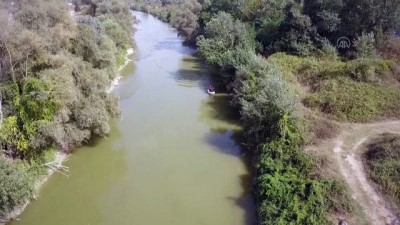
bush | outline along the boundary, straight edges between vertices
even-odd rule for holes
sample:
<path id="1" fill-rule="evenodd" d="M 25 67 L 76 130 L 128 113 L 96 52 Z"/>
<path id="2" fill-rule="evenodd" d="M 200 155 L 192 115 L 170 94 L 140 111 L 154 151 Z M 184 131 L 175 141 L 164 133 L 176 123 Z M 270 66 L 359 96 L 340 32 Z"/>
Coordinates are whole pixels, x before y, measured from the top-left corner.
<path id="1" fill-rule="evenodd" d="M 254 30 L 246 24 L 238 20 L 235 20 L 229 13 L 220 12 L 207 23 L 205 29 L 205 36 L 200 36 L 197 42 L 200 52 L 206 60 L 209 63 L 213 65 L 226 70 L 232 69 L 237 69 L 240 65 L 241 62 L 246 62 L 246 58 L 248 58 L 249 54 L 254 53 L 256 47 Z"/>
<path id="2" fill-rule="evenodd" d="M 343 193 L 343 186 L 336 181 L 328 179 L 323 179 L 312 175 L 317 162 L 316 158 L 302 151 L 302 132 L 294 123 L 284 123 L 294 136 L 285 135 L 280 138 L 277 138 L 262 146 L 256 161 L 256 167 L 255 192 L 258 209 L 258 215 L 260 219 L 260 224 L 264 225 L 271 224 L 329 224 L 328 217 L 329 213 L 340 211 L 352 211 L 348 196 Z"/>
<path id="3" fill-rule="evenodd" d="M 367 58 L 376 57 L 377 55 L 375 47 L 375 35 L 372 33 L 368 33 L 366 34 L 364 33 L 360 36 L 356 38 L 358 39 L 354 40 L 354 47 L 356 48 L 357 56 L 357 57 L 362 58 Z"/>
<path id="4" fill-rule="evenodd" d="M 329 40 L 325 38 L 322 42 L 322 47 L 321 49 L 324 54 L 325 57 L 332 60 L 337 60 L 338 58 L 338 53 L 336 47 L 331 44 Z"/>
<path id="5" fill-rule="evenodd" d="M 29 141 L 27 137 L 23 132 L 18 125 L 18 117 L 14 116 L 11 116 L 4 119 L 0 132 L 0 136 L 1 146 L 5 153 L 10 155 L 19 154 L 23 153 L 27 151 L 29 147 Z"/>
<path id="6" fill-rule="evenodd" d="M 24 204 L 28 199 L 32 197 L 33 191 L 33 184 L 28 178 L 27 174 L 19 169 L 16 164 L 8 161 L 1 157 L 0 158 L 0 217 L 1 217 L 10 212 L 17 206 Z"/>
<path id="7" fill-rule="evenodd" d="M 103 25 L 105 30 L 105 32 L 111 39 L 114 43 L 119 51 L 125 52 L 131 45 L 131 34 L 124 31 L 122 26 L 111 16 L 106 16 L 104 15 L 99 18 Z"/>
<path id="8" fill-rule="evenodd" d="M 49 93 L 49 88 L 43 81 L 35 78 L 28 78 L 25 83 L 21 95 L 16 95 L 13 102 L 15 110 L 18 112 L 15 116 L 10 116 L 6 118 L 3 125 L 0 130 L 0 140 L 2 144 L 2 148 L 8 153 L 24 157 L 32 157 L 40 152 L 40 150 L 36 151 L 28 151 L 33 149 L 32 143 L 37 137 L 37 132 L 40 125 L 50 122 L 57 111 L 58 107 L 55 101 L 53 101 L 52 97 Z"/>
<path id="9" fill-rule="evenodd" d="M 284 115 L 293 115 L 294 112 L 297 106 L 297 100 L 298 100 L 291 89 L 283 79 L 279 68 L 275 65 L 269 65 L 261 58 L 256 58 L 255 61 L 242 69 L 242 73 L 246 73 L 247 79 L 242 82 L 241 87 L 237 92 L 241 111 L 241 117 L 250 141 L 254 144 L 262 143 L 268 138 L 280 133 L 280 128 L 278 122 Z"/>
<path id="10" fill-rule="evenodd" d="M 400 63 L 400 39 L 394 35 L 392 35 L 388 36 L 383 34 L 381 37 L 377 38 L 377 48 L 379 52 L 382 56 L 383 58 L 397 60 L 397 63 Z"/>

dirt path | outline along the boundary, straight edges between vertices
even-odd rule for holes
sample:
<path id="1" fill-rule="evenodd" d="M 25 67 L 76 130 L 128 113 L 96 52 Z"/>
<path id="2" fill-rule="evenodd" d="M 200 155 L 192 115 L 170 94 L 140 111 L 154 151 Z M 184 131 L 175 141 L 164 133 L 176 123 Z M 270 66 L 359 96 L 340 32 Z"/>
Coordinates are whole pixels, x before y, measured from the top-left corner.
<path id="1" fill-rule="evenodd" d="M 331 144 L 335 161 L 339 171 L 343 176 L 349 186 L 352 193 L 352 198 L 359 203 L 366 217 L 366 220 L 373 225 L 400 225 L 400 221 L 396 214 L 392 211 L 390 206 L 388 203 L 376 189 L 373 184 L 369 181 L 366 173 L 363 164 L 360 154 L 360 149 L 367 140 L 380 134 L 389 132 L 392 133 L 400 133 L 400 121 L 387 121 L 387 122 L 368 124 L 346 124 L 343 132 L 335 139 L 331 140 Z"/>

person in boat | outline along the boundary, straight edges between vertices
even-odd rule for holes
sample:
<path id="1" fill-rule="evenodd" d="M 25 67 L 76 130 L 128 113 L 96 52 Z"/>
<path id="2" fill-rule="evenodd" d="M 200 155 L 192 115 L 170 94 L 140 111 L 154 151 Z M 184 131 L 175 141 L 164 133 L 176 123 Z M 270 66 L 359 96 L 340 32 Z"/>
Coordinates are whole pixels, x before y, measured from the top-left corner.
<path id="1" fill-rule="evenodd" d="M 211 93 L 215 93 L 215 91 L 214 87 L 210 85 L 208 88 L 208 92 Z"/>

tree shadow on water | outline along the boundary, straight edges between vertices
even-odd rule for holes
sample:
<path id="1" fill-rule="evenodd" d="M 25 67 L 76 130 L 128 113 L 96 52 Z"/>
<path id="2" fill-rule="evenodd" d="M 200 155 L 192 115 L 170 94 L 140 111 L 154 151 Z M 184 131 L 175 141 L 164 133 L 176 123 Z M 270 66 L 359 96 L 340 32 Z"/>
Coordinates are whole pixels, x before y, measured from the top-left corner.
<path id="1" fill-rule="evenodd" d="M 235 131 L 231 130 L 227 130 L 226 132 L 222 132 L 214 133 L 214 132 L 206 134 L 205 138 L 207 143 L 211 145 L 216 151 L 233 156 L 237 157 L 241 157 L 242 153 L 241 149 L 238 143 L 234 140 L 236 135 L 236 137 L 240 135 L 240 132 Z"/>
<path id="2" fill-rule="evenodd" d="M 232 201 L 244 211 L 243 225 L 257 225 L 255 206 L 251 190 L 252 182 L 252 160 L 253 156 L 251 152 L 242 145 L 245 141 L 242 130 L 240 126 L 240 116 L 237 112 L 231 105 L 231 97 L 227 94 L 218 94 L 206 99 L 202 102 L 201 109 L 202 120 L 206 122 L 209 127 L 211 132 L 205 135 L 205 141 L 214 148 L 213 149 L 223 154 L 226 154 L 240 159 L 246 167 L 247 174 L 238 175 L 243 192 L 239 196 L 231 197 L 227 197 L 227 201 Z"/>
<path id="3" fill-rule="evenodd" d="M 189 87 L 198 87 L 204 90 L 205 91 L 209 84 L 209 82 L 207 78 L 204 74 L 205 74 L 205 70 L 192 68 L 188 69 L 182 68 L 175 72 L 171 73 L 173 79 L 177 81 L 177 82 L 180 86 Z"/>
<path id="4" fill-rule="evenodd" d="M 230 105 L 231 97 L 227 94 L 218 94 L 205 99 L 201 103 L 200 112 L 201 120 L 206 123 L 209 127 L 211 132 L 206 134 L 205 138 L 206 142 L 212 146 L 218 151 L 226 154 L 231 155 L 238 157 L 242 157 L 243 152 L 240 144 L 244 142 L 242 133 L 242 129 L 240 125 L 240 117 L 236 110 Z"/>
<path id="5" fill-rule="evenodd" d="M 174 51 L 180 54 L 185 55 L 189 55 L 193 54 L 195 50 L 191 48 L 184 46 L 181 39 L 177 38 L 167 38 L 160 41 L 155 45 L 155 49 L 158 50 L 163 50 Z"/>
<path id="6" fill-rule="evenodd" d="M 238 197 L 227 197 L 228 201 L 233 201 L 236 205 L 244 210 L 244 219 L 243 217 L 244 223 L 242 224 L 249 225 L 255 225 L 257 224 L 256 209 L 254 201 L 251 193 L 252 177 L 250 174 L 245 174 L 247 175 L 242 175 L 239 177 L 242 188 L 244 190 L 240 196 Z"/>
<path id="7" fill-rule="evenodd" d="M 217 94 L 208 98 L 203 100 L 201 105 L 202 111 L 202 116 L 214 120 L 223 121 L 227 123 L 228 124 L 235 125 L 239 126 L 240 122 L 240 116 L 239 114 L 231 104 L 232 97 L 227 94 L 223 93 L 219 94 Z"/>
<path id="8" fill-rule="evenodd" d="M 205 94 L 209 85 L 213 85 L 216 89 L 217 93 L 225 91 L 225 88 L 220 85 L 220 81 L 217 80 L 218 76 L 213 75 L 213 70 L 206 64 L 202 58 L 198 57 L 196 52 L 192 53 L 193 54 L 188 54 L 182 58 L 179 70 L 171 74 L 173 78 L 178 82 L 182 84 L 189 84 L 188 86 L 201 88 Z"/>

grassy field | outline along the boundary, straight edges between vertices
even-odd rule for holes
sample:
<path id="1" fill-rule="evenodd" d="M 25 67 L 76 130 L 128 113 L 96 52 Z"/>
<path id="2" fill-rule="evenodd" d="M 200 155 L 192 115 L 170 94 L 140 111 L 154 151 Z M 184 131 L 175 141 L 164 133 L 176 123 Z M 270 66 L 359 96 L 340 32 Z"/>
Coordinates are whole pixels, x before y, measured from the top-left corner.
<path id="1" fill-rule="evenodd" d="M 353 122 L 365 122 L 377 120 L 384 118 L 399 118 L 400 102 L 400 90 L 399 86 L 400 76 L 397 64 L 391 60 L 377 59 L 361 59 L 346 61 L 326 59 L 326 60 L 317 59 L 313 57 L 304 57 L 292 56 L 281 53 L 271 56 L 268 60 L 279 65 L 288 81 L 294 83 L 299 83 L 301 87 L 297 90 L 302 99 L 303 104 L 307 107 L 322 112 L 329 118 L 340 121 Z"/>

